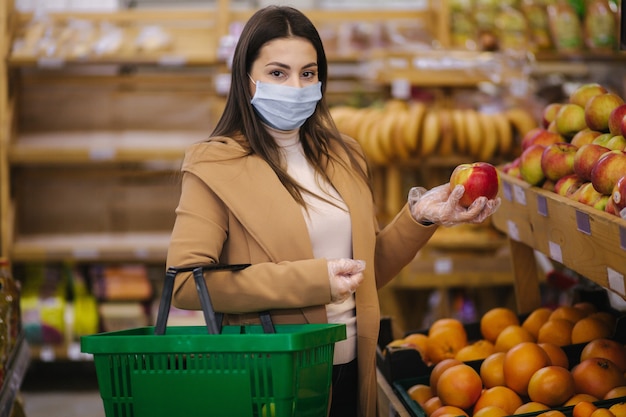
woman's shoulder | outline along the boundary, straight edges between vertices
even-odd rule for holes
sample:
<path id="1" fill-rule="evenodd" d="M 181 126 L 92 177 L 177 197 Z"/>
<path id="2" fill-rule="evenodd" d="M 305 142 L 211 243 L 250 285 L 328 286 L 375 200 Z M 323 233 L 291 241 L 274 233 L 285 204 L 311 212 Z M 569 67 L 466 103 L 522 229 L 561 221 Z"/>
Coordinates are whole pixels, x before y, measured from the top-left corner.
<path id="1" fill-rule="evenodd" d="M 193 144 L 186 149 L 183 168 L 198 164 L 216 162 L 222 162 L 242 158 L 250 153 L 242 146 L 241 142 L 234 138 L 222 136 L 215 136 L 204 141 Z"/>

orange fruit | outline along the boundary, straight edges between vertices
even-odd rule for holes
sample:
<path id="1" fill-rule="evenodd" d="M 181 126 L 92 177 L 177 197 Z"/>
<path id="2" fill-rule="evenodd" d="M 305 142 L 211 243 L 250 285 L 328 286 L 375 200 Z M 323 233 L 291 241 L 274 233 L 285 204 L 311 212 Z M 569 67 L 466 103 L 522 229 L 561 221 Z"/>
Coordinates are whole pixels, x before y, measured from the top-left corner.
<path id="1" fill-rule="evenodd" d="M 488 406 L 495 406 L 505 411 L 509 415 L 513 414 L 515 410 L 523 404 L 522 398 L 513 390 L 505 386 L 495 386 L 495 387 L 484 389 L 474 406 L 474 412 Z"/>
<path id="2" fill-rule="evenodd" d="M 425 384 L 415 384 L 407 389 L 407 394 L 415 401 L 422 407 L 426 401 L 434 396 L 430 386 Z"/>
<path id="3" fill-rule="evenodd" d="M 479 397 L 483 387 L 481 378 L 477 371 L 467 364 L 461 364 L 445 369 L 438 379 L 436 391 L 443 405 L 449 405 L 458 407 L 462 409 L 468 409 L 473 406 Z"/>
<path id="4" fill-rule="evenodd" d="M 427 355 L 431 362 L 436 364 L 444 359 L 450 358 L 454 358 L 460 349 L 468 344 L 467 339 L 467 335 L 465 331 L 462 332 L 457 329 L 450 327 L 448 328 L 442 328 L 434 332 L 429 334 L 429 336 L 427 351 Z"/>
<path id="5" fill-rule="evenodd" d="M 590 417 L 616 417 L 608 408 L 604 408 L 600 407 L 595 410 L 592 413 Z"/>
<path id="6" fill-rule="evenodd" d="M 505 355 L 503 365 L 503 372 L 505 385 L 512 389 L 521 396 L 526 396 L 528 392 L 528 385 L 532 376 L 537 370 L 550 365 L 550 359 L 548 355 L 537 343 L 529 342 L 523 342 L 510 349 Z"/>
<path id="7" fill-rule="evenodd" d="M 552 365 L 560 366 L 566 369 L 569 369 L 569 361 L 568 357 L 563 348 L 552 343 L 538 343 L 541 348 L 544 349 L 550 358 Z"/>
<path id="8" fill-rule="evenodd" d="M 622 372 L 626 372 L 626 346 L 614 340 L 606 338 L 601 338 L 590 341 L 586 344 L 581 352 L 580 359 L 581 361 L 593 357 L 605 358 L 611 360 Z"/>
<path id="9" fill-rule="evenodd" d="M 564 412 L 557 410 L 550 409 L 550 410 L 545 411 L 542 413 L 537 415 L 537 417 L 566 417 Z"/>
<path id="10" fill-rule="evenodd" d="M 429 335 L 440 329 L 453 329 L 461 331 L 465 333 L 466 331 L 463 324 L 459 319 L 453 318 L 441 318 L 434 321 L 429 328 L 428 333 Z"/>
<path id="11" fill-rule="evenodd" d="M 572 409 L 572 417 L 590 417 L 593 412 L 597 409 L 597 406 L 591 402 L 587 401 L 579 401 Z"/>
<path id="12" fill-rule="evenodd" d="M 575 384 L 576 392 L 589 394 L 601 399 L 612 389 L 619 386 L 626 385 L 626 377 L 612 361 L 604 358 L 590 358 L 582 361 L 571 370 Z"/>
<path id="13" fill-rule="evenodd" d="M 494 352 L 494 345 L 490 342 L 484 339 L 482 339 L 461 348 L 458 352 L 455 357 L 457 359 L 464 362 L 483 359 L 485 358 Z"/>
<path id="14" fill-rule="evenodd" d="M 459 407 L 447 405 L 443 405 L 431 413 L 430 417 L 456 416 L 468 416 L 467 412 Z"/>
<path id="15" fill-rule="evenodd" d="M 551 320 L 557 318 L 569 320 L 570 322 L 574 323 L 585 317 L 589 316 L 584 310 L 577 308 L 573 306 L 568 306 L 562 305 L 564 306 L 559 306 L 553 310 L 548 320 Z"/>
<path id="16" fill-rule="evenodd" d="M 609 407 L 609 411 L 611 411 L 615 416 L 616 417 L 626 417 L 626 402 L 621 402 L 613 404 Z"/>
<path id="17" fill-rule="evenodd" d="M 480 330 L 483 337 L 494 344 L 500 332 L 509 325 L 518 325 L 520 324 L 518 316 L 510 309 L 505 307 L 496 307 L 489 310 L 481 317 L 479 325 L 480 325 Z"/>
<path id="18" fill-rule="evenodd" d="M 551 410 L 548 410 L 537 415 L 539 416 L 536 417 L 566 417 L 566 416 L 562 411 L 553 409 L 549 409 Z"/>
<path id="19" fill-rule="evenodd" d="M 575 392 L 574 378 L 568 369 L 554 365 L 550 365 L 537 370 L 530 379 L 528 386 L 528 395 L 531 401 L 535 401 L 546 405 L 552 407 L 560 406 L 573 396 Z"/>
<path id="20" fill-rule="evenodd" d="M 459 365 L 464 363 L 454 358 L 449 358 L 444 360 L 443 360 L 433 366 L 429 378 L 429 384 L 431 388 L 433 395 L 438 396 L 437 390 L 436 390 L 439 378 L 444 371 L 453 366 Z"/>
<path id="21" fill-rule="evenodd" d="M 425 334 L 418 333 L 414 333 L 406 336 L 403 340 L 405 346 L 410 347 L 415 349 L 419 352 L 423 362 L 428 364 L 429 360 L 427 355 L 428 349 L 428 343 L 429 337 Z"/>
<path id="22" fill-rule="evenodd" d="M 603 399 L 607 400 L 609 399 L 613 399 L 621 397 L 626 397 L 626 386 L 620 386 L 613 388 L 606 393 Z"/>
<path id="23" fill-rule="evenodd" d="M 547 321 L 552 312 L 552 310 L 547 307 L 540 307 L 533 310 L 526 318 L 522 323 L 522 327 L 523 327 L 527 330 L 537 339 L 539 330 L 542 325 Z"/>
<path id="24" fill-rule="evenodd" d="M 616 318 L 612 313 L 604 311 L 598 311 L 598 312 L 590 314 L 589 317 L 598 318 L 606 322 L 606 324 L 610 327 L 608 328 L 614 329 L 616 324 L 617 319 Z"/>
<path id="25" fill-rule="evenodd" d="M 424 405 L 422 407 L 424 411 L 427 416 L 431 416 L 433 412 L 443 406 L 442 405 L 440 398 L 436 396 L 433 397 L 425 401 Z"/>
<path id="26" fill-rule="evenodd" d="M 571 341 L 574 344 L 588 342 L 597 339 L 610 337 L 612 334 L 612 330 L 604 321 L 599 318 L 589 317 L 585 317 L 576 322 L 572 328 Z"/>
<path id="27" fill-rule="evenodd" d="M 495 351 L 506 352 L 512 347 L 523 342 L 535 342 L 536 340 L 534 336 L 526 329 L 519 325 L 509 325 L 501 331 L 497 337 L 494 345 Z"/>
<path id="28" fill-rule="evenodd" d="M 589 394 L 580 393 L 576 393 L 578 394 L 575 394 L 568 400 L 564 403 L 564 406 L 572 406 L 582 401 L 590 402 L 594 402 L 599 400 L 598 398 Z"/>
<path id="29" fill-rule="evenodd" d="M 505 386 L 503 368 L 505 352 L 495 352 L 484 359 L 479 368 L 479 372 L 485 388 L 490 388 L 496 386 Z"/>
<path id="30" fill-rule="evenodd" d="M 532 401 L 528 401 L 516 409 L 513 414 L 518 414 L 535 413 L 539 411 L 549 410 L 549 407 L 544 404 Z"/>
<path id="31" fill-rule="evenodd" d="M 508 413 L 502 409 L 496 406 L 486 406 L 477 411 L 474 411 L 473 416 L 474 417 L 504 417 L 510 415 L 510 413 Z"/>
<path id="32" fill-rule="evenodd" d="M 538 333 L 537 342 L 540 343 L 552 343 L 558 346 L 563 346 L 571 344 L 571 334 L 574 324 L 573 322 L 563 318 L 555 318 L 549 320 L 541 326 Z"/>

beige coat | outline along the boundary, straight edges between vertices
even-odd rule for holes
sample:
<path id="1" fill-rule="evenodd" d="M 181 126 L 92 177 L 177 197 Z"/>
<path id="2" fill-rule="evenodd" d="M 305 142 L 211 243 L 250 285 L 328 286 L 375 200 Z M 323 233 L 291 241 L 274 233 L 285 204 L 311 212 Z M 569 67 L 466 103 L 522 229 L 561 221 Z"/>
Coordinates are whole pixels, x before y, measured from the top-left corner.
<path id="1" fill-rule="evenodd" d="M 238 272 L 220 272 L 205 276 L 215 310 L 227 313 L 230 324 L 259 322 L 256 312 L 270 309 L 275 323 L 326 323 L 325 306 L 331 299 L 326 259 L 314 259 L 306 224 L 300 207 L 291 197 L 269 166 L 259 156 L 249 155 L 234 139 L 222 137 L 194 145 L 187 151 L 183 165 L 182 191 L 167 259 L 167 267 L 214 262 L 227 263 L 251 263 L 250 267 Z M 333 185 L 342 197 L 350 211 L 352 226 L 353 258 L 366 260 L 365 279 L 356 292 L 360 416 L 375 417 L 377 396 L 375 359 L 380 317 L 377 290 L 391 279 L 411 260 L 434 232 L 435 227 L 425 227 L 414 221 L 406 205 L 394 219 L 380 231 L 377 224 L 375 208 L 370 190 L 355 174 L 335 164 L 329 173 Z M 174 305 L 180 308 L 200 309 L 193 279 L 188 275 L 180 275 L 175 284 Z M 354 140 L 346 138 L 356 152 L 362 152 Z M 345 152 L 335 150 L 340 158 L 346 160 Z"/>

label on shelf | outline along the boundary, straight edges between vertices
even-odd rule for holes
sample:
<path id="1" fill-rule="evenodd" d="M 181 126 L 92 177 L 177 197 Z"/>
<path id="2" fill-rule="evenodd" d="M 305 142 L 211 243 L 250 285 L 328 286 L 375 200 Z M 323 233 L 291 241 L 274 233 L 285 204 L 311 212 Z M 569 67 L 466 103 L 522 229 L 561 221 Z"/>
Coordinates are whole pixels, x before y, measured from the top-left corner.
<path id="1" fill-rule="evenodd" d="M 162 66 L 169 67 L 183 67 L 187 64 L 187 60 L 184 56 L 174 55 L 163 55 L 158 60 L 158 64 Z"/>
<path id="2" fill-rule="evenodd" d="M 99 257 L 100 254 L 98 249 L 92 248 L 77 248 L 72 251 L 72 254 L 74 258 L 79 259 L 88 259 L 95 258 Z"/>
<path id="3" fill-rule="evenodd" d="M 624 297 L 626 297 L 626 291 L 624 277 L 625 276 L 609 267 L 607 267 L 608 283 L 609 288 Z"/>
<path id="4" fill-rule="evenodd" d="M 563 263 L 563 259 L 561 247 L 557 243 L 550 241 L 548 243 L 549 248 L 549 252 L 550 258 L 560 263 Z"/>
<path id="5" fill-rule="evenodd" d="M 507 182 L 503 182 L 502 185 L 503 188 L 502 189 L 504 198 L 508 201 L 513 201 L 513 195 L 512 186 L 511 184 Z"/>
<path id="6" fill-rule="evenodd" d="M 116 155 L 116 149 L 110 147 L 105 148 L 93 148 L 89 150 L 89 159 L 93 161 L 104 161 L 113 160 Z"/>
<path id="7" fill-rule="evenodd" d="M 63 58 L 59 57 L 41 57 L 37 59 L 37 65 L 39 68 L 50 69 L 56 69 L 61 68 L 65 65 L 65 61 Z"/>
<path id="8" fill-rule="evenodd" d="M 434 272 L 437 274 L 448 274 L 452 272 L 453 268 L 453 262 L 451 258 L 443 257 L 441 258 L 437 258 L 434 262 Z"/>
<path id="9" fill-rule="evenodd" d="M 620 243 L 620 248 L 624 250 L 626 250 L 626 228 L 621 226 L 619 227 Z"/>
<path id="10" fill-rule="evenodd" d="M 528 205 L 527 204 L 526 199 L 526 195 L 524 190 L 525 189 L 520 186 L 515 184 L 513 186 L 513 192 L 515 201 L 524 206 Z"/>
<path id="11" fill-rule="evenodd" d="M 589 215 L 586 213 L 576 210 L 575 215 L 576 213 L 576 218 L 577 230 L 585 234 L 590 235 L 591 235 L 591 227 Z"/>
<path id="12" fill-rule="evenodd" d="M 520 241 L 519 231 L 517 226 L 515 222 L 511 220 L 507 220 L 507 224 L 508 234 L 510 238 L 516 241 Z"/>
<path id="13" fill-rule="evenodd" d="M 50 362 L 54 361 L 56 357 L 55 352 L 53 347 L 49 345 L 43 345 L 41 347 L 39 356 L 41 361 L 46 362 Z"/>
<path id="14" fill-rule="evenodd" d="M 545 196 L 541 195 L 537 195 L 537 210 L 539 214 L 545 217 L 548 217 L 548 209 L 547 200 Z"/>

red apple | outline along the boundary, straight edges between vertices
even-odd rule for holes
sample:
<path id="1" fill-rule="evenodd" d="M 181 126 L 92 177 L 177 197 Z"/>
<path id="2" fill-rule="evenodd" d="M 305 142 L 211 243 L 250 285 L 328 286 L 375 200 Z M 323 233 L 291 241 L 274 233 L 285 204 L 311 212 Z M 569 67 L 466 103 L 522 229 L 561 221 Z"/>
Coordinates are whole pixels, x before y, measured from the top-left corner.
<path id="1" fill-rule="evenodd" d="M 564 197 L 568 197 L 584 184 L 586 182 L 576 174 L 570 174 L 563 177 L 556 181 L 554 185 L 554 192 Z"/>
<path id="2" fill-rule="evenodd" d="M 622 209 L 626 208 L 626 174 L 619 179 L 615 184 L 611 194 L 611 200 L 613 204 L 615 209 L 616 209 L 614 214 L 618 214 Z"/>
<path id="3" fill-rule="evenodd" d="M 574 145 L 580 148 L 584 144 L 590 143 L 597 137 L 602 134 L 600 132 L 594 131 L 588 128 L 586 128 L 576 133 L 572 138 L 570 142 Z"/>
<path id="4" fill-rule="evenodd" d="M 589 99 L 584 109 L 585 117 L 585 122 L 590 129 L 602 132 L 609 132 L 609 128 L 608 126 L 610 113 L 617 107 L 624 104 L 624 100 L 616 94 L 610 92 L 594 96 Z"/>
<path id="5" fill-rule="evenodd" d="M 570 103 L 567 103 L 562 106 L 558 112 L 554 120 L 558 133 L 567 138 L 571 138 L 578 132 L 588 127 L 585 120 L 585 109 L 579 105 Z"/>
<path id="6" fill-rule="evenodd" d="M 614 136 L 610 133 L 604 133 L 595 138 L 592 143 L 601 145 L 611 150 L 623 150 L 626 145 L 626 140 L 623 135 Z"/>
<path id="7" fill-rule="evenodd" d="M 542 156 L 545 146 L 538 144 L 532 144 L 520 154 L 520 173 L 523 180 L 532 185 L 537 185 L 541 183 L 545 180 L 545 175 L 541 167 L 541 162 Z"/>
<path id="8" fill-rule="evenodd" d="M 542 171 L 548 180 L 555 181 L 566 175 L 574 173 L 574 159 L 577 152 L 578 148 L 570 143 L 564 142 L 547 145 L 542 153 L 541 162 Z"/>
<path id="9" fill-rule="evenodd" d="M 595 189 L 602 194 L 611 194 L 615 185 L 620 178 L 626 175 L 626 151 L 620 150 L 613 150 L 601 156 L 594 166 L 591 172 L 591 181 Z"/>
<path id="10" fill-rule="evenodd" d="M 465 186 L 465 191 L 459 203 L 464 207 L 468 207 L 479 197 L 483 196 L 489 199 L 493 199 L 497 196 L 499 188 L 499 176 L 495 167 L 489 163 L 483 162 L 475 162 L 458 165 L 453 171 L 450 178 L 450 184 L 451 190 L 459 184 Z"/>
<path id="11" fill-rule="evenodd" d="M 551 103 L 547 105 L 544 109 L 542 113 L 542 127 L 547 128 L 554 120 L 558 111 L 561 107 L 563 103 Z"/>
<path id="12" fill-rule="evenodd" d="M 626 127 L 626 104 L 622 104 L 618 106 L 610 113 L 608 122 L 609 132 L 615 136 L 621 135 L 626 137 L 626 132 L 622 126 Z"/>
<path id="13" fill-rule="evenodd" d="M 575 192 L 570 195 L 570 198 L 583 204 L 590 206 L 592 206 L 598 202 L 603 195 L 594 188 L 592 182 L 587 182 L 580 187 Z"/>
<path id="14" fill-rule="evenodd" d="M 605 212 L 616 216 L 620 216 L 620 214 L 615 205 L 614 201 L 610 198 L 607 202 L 605 209 Z"/>
<path id="15" fill-rule="evenodd" d="M 570 94 L 569 98 L 569 102 L 580 106 L 584 108 L 590 98 L 597 95 L 609 92 L 605 87 L 600 84 L 596 83 L 588 83 L 580 86 Z"/>
<path id="16" fill-rule="evenodd" d="M 565 138 L 556 132 L 552 132 L 542 128 L 537 128 L 528 132 L 528 134 L 523 137 L 521 145 L 523 151 L 524 150 L 533 144 L 539 144 L 545 146 L 553 144 L 562 142 L 566 142 Z"/>
<path id="17" fill-rule="evenodd" d="M 519 175 L 519 169 L 520 159 L 518 156 L 517 158 L 502 165 L 501 170 L 505 173 L 512 176 L 518 177 Z"/>
<path id="18" fill-rule="evenodd" d="M 610 151 L 611 150 L 598 144 L 590 143 L 592 144 L 586 144 L 577 149 L 574 159 L 574 166 L 573 164 L 574 171 L 580 178 L 586 181 L 591 181 L 591 170 L 601 156 Z"/>

